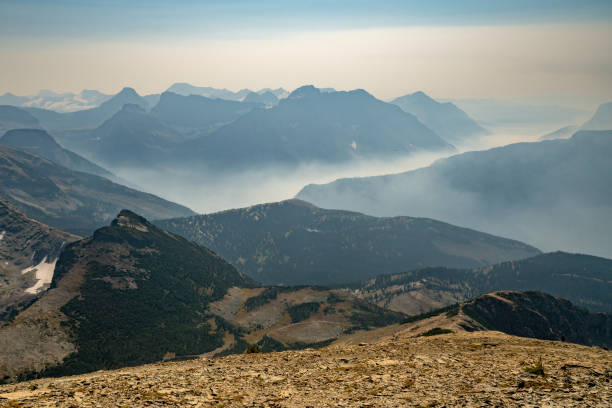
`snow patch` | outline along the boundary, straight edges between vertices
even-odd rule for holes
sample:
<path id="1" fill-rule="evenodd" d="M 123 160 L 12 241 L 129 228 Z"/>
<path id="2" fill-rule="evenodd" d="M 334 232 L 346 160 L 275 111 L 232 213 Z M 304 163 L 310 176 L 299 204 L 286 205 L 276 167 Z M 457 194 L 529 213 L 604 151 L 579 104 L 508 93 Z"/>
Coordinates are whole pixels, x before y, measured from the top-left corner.
<path id="1" fill-rule="evenodd" d="M 51 283 L 57 259 L 52 262 L 47 262 L 47 258 L 46 255 L 38 265 L 32 266 L 22 270 L 22 275 L 30 272 L 35 271 L 37 281 L 34 285 L 30 287 L 25 290 L 25 293 L 36 294 L 43 290 L 43 286 Z"/>

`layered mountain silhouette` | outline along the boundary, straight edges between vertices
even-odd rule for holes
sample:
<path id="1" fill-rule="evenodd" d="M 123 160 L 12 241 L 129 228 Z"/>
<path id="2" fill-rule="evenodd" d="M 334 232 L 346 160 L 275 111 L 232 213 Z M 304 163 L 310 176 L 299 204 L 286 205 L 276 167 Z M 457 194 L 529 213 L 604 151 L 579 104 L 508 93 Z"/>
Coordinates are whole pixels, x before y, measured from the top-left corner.
<path id="1" fill-rule="evenodd" d="M 79 239 L 79 237 L 50 227 L 25 216 L 0 199 L 0 278 L 3 282 L 0 286 L 0 321 L 5 321 L 10 319 L 20 310 L 29 305 L 38 295 L 49 287 L 55 266 L 62 249 L 68 244 Z"/>
<path id="2" fill-rule="evenodd" d="M 45 158 L 55 163 L 73 170 L 89 173 L 112 179 L 116 179 L 112 173 L 77 154 L 69 150 L 65 149 L 56 142 L 54 138 L 45 131 L 40 129 L 17 129 L 6 132 L 0 139 L 0 145 L 3 145 L 27 151 L 31 153 Z"/>
<path id="3" fill-rule="evenodd" d="M 289 92 L 282 88 L 273 89 L 269 88 L 264 88 L 256 92 L 254 92 L 248 89 L 242 89 L 236 92 L 231 91 L 227 89 L 222 89 L 211 87 L 204 87 L 196 86 L 186 83 L 175 83 L 168 88 L 167 91 L 173 93 L 185 96 L 196 95 L 214 99 L 221 99 L 237 101 L 244 101 L 247 96 L 251 93 L 262 94 L 270 93 L 274 95 L 276 99 L 281 99 L 288 96 Z"/>
<path id="4" fill-rule="evenodd" d="M 49 110 L 37 108 L 27 108 L 27 111 L 31 113 L 40 123 L 43 128 L 49 131 L 56 132 L 63 132 L 71 130 L 88 129 L 95 128 L 111 117 L 117 112 L 126 104 L 134 104 L 148 110 L 148 104 L 145 99 L 138 95 L 134 89 L 127 87 L 95 108 L 88 109 L 65 113 L 60 113 Z"/>
<path id="5" fill-rule="evenodd" d="M 362 334 L 359 333 L 340 339 L 339 344 L 352 344 L 357 338 L 366 336 L 370 341 L 377 340 L 409 338 L 435 336 L 454 333 L 489 331 L 498 331 L 509 335 L 546 340 L 569 342 L 590 346 L 610 347 L 612 343 L 612 313 L 592 312 L 575 305 L 563 298 L 549 295 L 540 291 L 503 291 L 493 292 L 478 296 L 473 299 L 406 319 L 404 324 L 390 328 L 385 328 Z M 480 345 L 471 344 L 472 351 L 479 347 L 494 347 L 496 344 Z"/>
<path id="6" fill-rule="evenodd" d="M 398 274 L 384 275 L 350 286 L 355 293 L 363 299 L 383 307 L 413 315 L 430 311 L 467 300 L 485 293 L 502 290 L 537 290 L 568 299 L 581 307 L 594 311 L 612 313 L 612 260 L 586 255 L 555 252 L 535 256 L 527 259 L 505 262 L 492 266 L 474 269 L 424 268 Z"/>
<path id="7" fill-rule="evenodd" d="M 407 217 L 378 218 L 352 212 L 322 209 L 297 199 L 254 206 L 247 208 L 156 222 L 161 227 L 214 250 L 234 265 L 239 270 L 259 281 L 270 284 L 324 284 L 348 282 L 371 277 L 377 274 L 428 266 L 474 267 L 493 264 L 501 261 L 524 258 L 539 254 L 538 250 L 522 243 L 454 226 L 433 220 Z"/>
<path id="8" fill-rule="evenodd" d="M 260 287 L 213 252 L 185 239 L 155 227 L 145 219 L 127 210 L 122 210 L 109 226 L 96 230 L 92 237 L 72 243 L 62 253 L 57 262 L 50 289 L 8 324 L 0 328 L 0 353 L 3 363 L 0 367 L 0 378 L 6 380 L 44 375 L 64 375 L 178 358 L 191 358 L 207 352 L 219 353 L 243 352 L 253 340 L 265 351 L 327 344 L 347 330 L 365 329 L 400 322 L 404 315 L 370 305 L 349 295 L 319 288 Z"/>
<path id="9" fill-rule="evenodd" d="M 273 106 L 278 103 L 279 99 L 272 91 L 266 91 L 261 93 L 251 92 L 243 99 L 243 102 L 262 104 L 266 106 Z"/>
<path id="10" fill-rule="evenodd" d="M 109 222 L 121 208 L 131 208 L 155 219 L 190 215 L 194 213 L 187 208 L 152 195 L 117 184 L 105 178 L 91 174 L 75 171 L 28 152 L 0 145 L 0 198 L 28 216 L 51 226 L 83 236 L 90 234 L 96 228 Z"/>
<path id="11" fill-rule="evenodd" d="M 239 101 L 243 99 L 250 91 L 247 89 L 243 89 L 237 92 L 233 92 L 226 89 L 220 89 L 212 87 L 202 87 L 196 86 L 186 83 L 175 83 L 168 88 L 167 91 L 173 93 L 185 96 L 196 95 L 203 96 L 209 98 L 216 98 L 228 100 Z"/>
<path id="12" fill-rule="evenodd" d="M 456 143 L 463 142 L 477 136 L 482 136 L 488 132 L 454 104 L 449 102 L 441 103 L 433 99 L 421 91 L 411 94 L 396 98 L 390 103 L 397 105 L 403 110 L 415 116 L 424 124 L 443 138 L 450 143 Z"/>
<path id="13" fill-rule="evenodd" d="M 275 107 L 268 109 L 256 109 L 207 136 L 186 144 L 184 155 L 199 158 L 211 166 L 240 166 L 246 163 L 291 163 L 311 161 L 328 162 L 339 162 L 358 158 L 394 155 L 398 156 L 425 150 L 453 150 L 451 146 L 411 115 L 392 105 L 378 100 L 363 90 L 344 92 L 323 92 L 312 86 L 305 86 L 295 90 Z"/>
<path id="14" fill-rule="evenodd" d="M 205 131 L 209 131 L 219 127 L 220 125 L 228 123 L 247 113 L 255 107 L 264 106 L 259 102 L 253 103 L 228 100 L 218 98 L 214 99 L 198 95 L 194 95 L 184 96 L 170 92 L 166 92 L 162 94 L 157 105 L 152 109 L 151 114 L 168 125 L 175 126 L 179 129 L 200 129 Z"/>
<path id="15" fill-rule="evenodd" d="M 99 127 L 86 133 L 78 140 L 71 141 L 79 151 L 84 151 L 93 158 L 110 166 L 135 166 L 139 165 L 150 166 L 163 161 L 174 151 L 174 146 L 186 139 L 179 132 L 166 125 L 155 117 L 147 113 L 139 105 L 127 104 Z"/>
<path id="16" fill-rule="evenodd" d="M 157 104 L 150 112 L 128 104 L 119 109 L 106 108 L 115 98 L 103 103 L 96 112 L 114 112 L 101 125 L 92 130 L 70 125 L 71 130 L 58 131 L 62 143 L 81 154 L 109 166 L 178 166 L 189 169 L 241 169 L 260 165 L 287 164 L 294 165 L 306 162 L 338 163 L 361 158 L 397 157 L 416 152 L 438 150 L 448 151 L 454 148 L 412 116 L 395 106 L 378 100 L 364 91 L 338 92 L 323 92 L 310 85 L 298 89 L 276 106 L 265 108 L 266 104 L 243 102 L 193 95 L 185 96 L 170 92 L 163 93 Z M 268 99 L 274 105 L 272 92 L 251 95 L 258 100 Z"/>
<path id="17" fill-rule="evenodd" d="M 28 112 L 22 109 L 12 106 L 4 105 L 0 105 L 0 135 L 4 134 L 5 132 L 13 129 L 28 128 L 39 128 L 40 126 L 37 119 Z"/>
<path id="18" fill-rule="evenodd" d="M 609 233 L 612 227 L 612 186 L 607 175 L 612 174 L 612 131 L 580 131 L 570 138 L 532 143 L 519 143 L 484 151 L 470 152 L 439 160 L 429 167 L 393 175 L 351 179 L 342 179 L 326 185 L 311 185 L 304 188 L 296 197 L 323 207 L 347 209 L 382 216 L 407 214 L 437 219 L 521 240 L 547 250 L 564 249 L 604 256 L 612 256 L 612 237 Z"/>

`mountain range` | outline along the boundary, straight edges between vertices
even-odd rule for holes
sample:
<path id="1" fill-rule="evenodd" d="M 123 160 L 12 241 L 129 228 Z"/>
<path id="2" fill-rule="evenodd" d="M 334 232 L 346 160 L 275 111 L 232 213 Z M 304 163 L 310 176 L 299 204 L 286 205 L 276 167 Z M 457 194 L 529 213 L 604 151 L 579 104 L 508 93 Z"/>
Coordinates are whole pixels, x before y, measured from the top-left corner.
<path id="1" fill-rule="evenodd" d="M 45 158 L 55 163 L 73 170 L 93 174 L 113 180 L 117 180 L 114 174 L 77 154 L 69 150 L 65 149 L 56 142 L 54 138 L 45 131 L 40 129 L 14 129 L 5 133 L 0 139 L 0 145 L 4 145 L 26 151 Z"/>
<path id="2" fill-rule="evenodd" d="M 451 151 L 455 149 L 414 117 L 395 106 L 381 101 L 362 90 L 346 92 L 323 92 L 312 86 L 305 86 L 295 90 L 275 107 L 268 109 L 255 109 L 205 137 L 185 143 L 183 156 L 199 158 L 209 165 L 216 167 L 231 165 L 235 167 L 250 164 L 317 162 L 344 162 L 352 159 L 394 155 L 399 156 L 426 150 Z"/>
<path id="3" fill-rule="evenodd" d="M 465 301 L 486 293 L 502 290 L 526 291 L 537 290 L 568 299 L 580 307 L 597 312 L 612 313 L 612 260 L 586 255 L 555 252 L 535 256 L 530 258 L 510 261 L 475 269 L 424 268 L 397 274 L 383 275 L 352 285 L 347 289 L 357 296 L 382 307 L 412 315 L 423 313 Z"/>
<path id="4" fill-rule="evenodd" d="M 612 345 L 612 313 L 592 312 L 575 305 L 565 299 L 537 291 L 509 291 L 505 290 L 483 294 L 472 299 L 416 316 L 409 316 L 403 324 L 390 326 L 366 332 L 358 332 L 341 338 L 333 344 L 337 346 L 352 344 L 365 341 L 372 342 L 380 342 L 397 341 L 403 338 L 414 341 L 418 338 L 445 335 L 453 333 L 476 333 L 486 331 L 502 332 L 509 335 L 555 341 L 560 341 L 607 348 Z"/>
<path id="5" fill-rule="evenodd" d="M 487 131 L 454 104 L 450 102 L 440 103 L 422 92 L 415 92 L 415 93 L 396 98 L 390 102 L 396 105 L 403 110 L 417 117 L 425 125 L 451 144 L 464 143 L 469 140 L 487 134 Z"/>
<path id="6" fill-rule="evenodd" d="M 397 272 L 427 266 L 472 267 L 488 265 L 503 261 L 525 258 L 538 254 L 538 250 L 522 243 L 443 223 L 434 220 L 408 217 L 378 218 L 353 212 L 323 209 L 299 200 L 288 200 L 282 202 L 259 205 L 211 214 L 157 221 L 156 225 L 211 249 L 222 256 L 242 272 L 261 282 L 268 284 L 336 284 L 364 279 L 383 273 Z"/>
<path id="7" fill-rule="evenodd" d="M 612 186 L 607 175 L 612 174 L 612 131 L 580 131 L 567 140 L 561 139 L 531 143 L 518 143 L 483 151 L 468 152 L 437 161 L 429 167 L 393 175 L 338 180 L 326 185 L 308 185 L 296 197 L 322 207 L 346 209 L 379 216 L 407 215 L 428 217 L 524 241 L 545 250 L 566 249 L 572 251 L 612 257 L 612 237 L 609 233 L 612 227 Z"/>
<path id="8" fill-rule="evenodd" d="M 282 99 L 288 96 L 288 92 L 282 88 L 275 89 L 265 88 L 255 92 L 248 89 L 242 89 L 236 92 L 225 89 L 220 89 L 212 87 L 204 87 L 196 86 L 186 83 L 175 83 L 168 88 L 166 92 L 170 92 L 185 96 L 194 95 L 200 95 L 208 98 L 241 101 L 245 99 L 250 93 L 262 94 L 269 93 L 273 94 L 277 99 Z"/>
<path id="9" fill-rule="evenodd" d="M 157 105 L 152 109 L 151 114 L 168 125 L 174 126 L 181 130 L 197 129 L 207 133 L 223 125 L 231 122 L 255 108 L 265 106 L 260 102 L 254 102 L 247 101 L 243 102 L 221 99 L 213 99 L 199 95 L 193 95 L 185 96 L 169 92 L 164 92 L 161 96 Z"/>
<path id="10" fill-rule="evenodd" d="M 0 96 L 0 104 L 13 105 L 13 106 L 39 108 L 46 109 L 58 112 L 69 112 L 93 108 L 98 106 L 112 96 L 107 95 L 95 90 L 82 90 L 79 94 L 69 93 L 58 93 L 47 90 L 40 90 L 37 95 L 25 96 L 17 96 L 10 93 L 6 93 Z"/>
<path id="11" fill-rule="evenodd" d="M 62 136 L 65 132 L 84 129 L 92 129 L 99 126 L 122 108 L 126 104 L 133 104 L 141 106 L 143 108 L 148 109 L 148 104 L 145 99 L 138 95 L 134 89 L 126 87 L 120 92 L 96 107 L 72 112 L 60 113 L 51 110 L 36 108 L 26 108 L 26 110 L 34 116 L 45 130 L 50 131 L 58 137 Z"/>
<path id="12" fill-rule="evenodd" d="M 264 351 L 327 344 L 347 330 L 360 330 L 399 322 L 406 316 L 367 304 L 345 293 L 338 294 L 323 288 L 260 287 L 213 252 L 175 235 L 155 227 L 145 219 L 127 210 L 122 210 L 109 226 L 96 230 L 92 237 L 77 241 L 67 246 L 57 261 L 50 288 L 33 303 L 0 328 L 0 379 L 26 378 L 41 375 L 64 375 L 178 358 L 188 358 L 205 353 L 242 352 L 254 343 Z"/>
<path id="13" fill-rule="evenodd" d="M 117 184 L 103 177 L 68 169 L 44 158 L 19 149 L 0 145 L 0 198 L 28 216 L 56 228 L 84 236 L 113 219 L 114 215 L 123 208 L 130 208 L 140 212 L 151 218 L 163 218 L 192 215 L 192 211 L 187 208 L 152 195 Z"/>
<path id="14" fill-rule="evenodd" d="M 277 104 L 271 99 L 264 100 L 267 91 L 256 96 L 264 103 L 249 103 L 195 95 L 185 96 L 170 92 L 164 92 L 150 112 L 146 107 L 147 102 L 130 89 L 126 89 L 95 109 L 67 114 L 44 111 L 30 111 L 46 129 L 51 129 L 62 145 L 115 170 L 119 167 L 180 167 L 191 171 L 212 170 L 236 170 L 264 165 L 285 164 L 294 165 L 311 162 L 338 163 L 359 159 L 405 156 L 412 153 L 427 151 L 451 151 L 455 148 L 446 142 L 412 115 L 391 104 L 380 101 L 363 90 L 346 92 L 322 91 L 311 86 L 306 86 L 296 90 Z"/>

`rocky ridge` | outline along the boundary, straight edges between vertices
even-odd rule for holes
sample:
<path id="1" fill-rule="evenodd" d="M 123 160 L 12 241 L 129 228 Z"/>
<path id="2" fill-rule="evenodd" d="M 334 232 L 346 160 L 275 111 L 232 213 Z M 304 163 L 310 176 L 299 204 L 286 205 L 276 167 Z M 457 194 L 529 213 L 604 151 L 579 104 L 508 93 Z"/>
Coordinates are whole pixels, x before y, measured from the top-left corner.
<path id="1" fill-rule="evenodd" d="M 44 379 L 16 384 L 0 386 L 0 406 L 43 407 L 68 406 L 91 407 L 141 406 L 306 407 L 433 407 L 454 406 L 609 407 L 612 402 L 612 353 L 603 349 L 509 336 L 498 332 L 476 332 L 393 340 L 350 346 L 333 346 L 318 350 L 289 351 L 261 354 L 234 355 L 216 359 L 200 359 L 183 362 L 157 364 L 55 379 Z M 543 376 L 536 370 L 538 359 L 542 364 Z"/>

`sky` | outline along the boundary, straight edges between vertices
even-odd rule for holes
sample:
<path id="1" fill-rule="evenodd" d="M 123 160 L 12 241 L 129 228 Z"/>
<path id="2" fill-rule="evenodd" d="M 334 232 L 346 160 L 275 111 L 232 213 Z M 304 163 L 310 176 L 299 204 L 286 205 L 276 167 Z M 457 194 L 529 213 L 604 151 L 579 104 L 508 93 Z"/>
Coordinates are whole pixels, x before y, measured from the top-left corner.
<path id="1" fill-rule="evenodd" d="M 490 0 L 368 1 L 354 0 L 298 1 L 280 0 L 168 1 L 0 0 L 0 93 L 33 94 L 42 89 L 70 92 L 92 89 L 114 94 L 124 86 L 134 87 L 140 94 L 159 93 L 176 81 L 235 90 L 283 87 L 290 90 L 304 84 L 341 89 L 363 88 L 380 98 L 387 99 L 420 90 L 439 98 L 496 98 L 596 103 L 612 100 L 612 0 L 518 0 Z"/>

